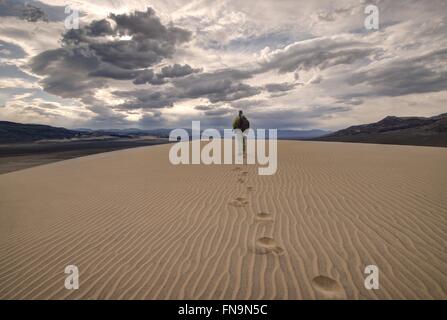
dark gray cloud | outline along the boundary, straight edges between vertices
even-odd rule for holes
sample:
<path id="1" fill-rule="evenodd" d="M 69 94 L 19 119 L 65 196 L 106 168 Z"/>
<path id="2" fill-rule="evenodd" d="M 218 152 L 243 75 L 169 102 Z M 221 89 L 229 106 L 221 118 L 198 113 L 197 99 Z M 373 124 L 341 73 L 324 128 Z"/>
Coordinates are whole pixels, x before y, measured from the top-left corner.
<path id="1" fill-rule="evenodd" d="M 166 81 L 152 70 L 153 69 L 148 69 L 139 73 L 138 75 L 133 82 L 135 84 L 139 85 L 143 84 L 147 84 L 158 85 L 166 83 Z"/>
<path id="2" fill-rule="evenodd" d="M 118 15 L 110 14 L 109 20 L 116 22 L 112 24 L 106 19 L 95 21 L 84 27 L 76 30 L 72 29 L 63 35 L 61 48 L 44 52 L 32 58 L 30 65 L 32 72 L 45 77 L 41 82 L 46 91 L 64 97 L 83 98 L 92 94 L 93 90 L 107 86 L 107 78 L 123 80 L 134 80 L 138 83 L 145 83 L 160 84 L 164 81 L 158 81 L 149 68 L 166 58 L 170 58 L 178 45 L 189 40 L 191 32 L 171 25 L 165 27 L 150 7 L 146 12 L 139 12 Z M 194 72 L 197 70 L 185 65 L 166 70 L 173 75 L 178 69 L 184 73 L 188 71 Z M 127 41 L 119 37 L 124 35 L 131 36 Z M 110 38 L 104 38 L 106 34 Z"/>
<path id="3" fill-rule="evenodd" d="M 165 58 L 171 58 L 175 50 L 176 45 L 189 41 L 191 34 L 189 31 L 170 25 L 166 26 L 162 24 L 152 8 L 148 8 L 146 12 L 137 12 L 129 14 L 110 15 L 109 19 L 115 22 L 114 26 L 107 20 L 93 21 L 89 26 L 66 33 L 63 39 L 63 43 L 68 44 L 79 44 L 86 43 L 95 55 L 100 57 L 102 61 L 110 63 L 122 68 L 127 69 L 147 68 L 161 61 Z M 103 41 L 102 35 L 121 36 L 131 36 L 130 40 L 123 40 Z"/>
<path id="4" fill-rule="evenodd" d="M 179 81 L 174 81 L 175 87 L 183 90 L 183 95 L 191 98 L 206 97 L 212 103 L 224 101 L 232 101 L 256 95 L 261 92 L 261 88 L 248 85 L 240 81 L 251 78 L 253 75 L 271 70 L 276 70 L 280 73 L 293 72 L 297 70 L 308 70 L 312 68 L 325 69 L 340 64 L 349 64 L 361 59 L 366 59 L 379 50 L 374 48 L 368 44 L 349 36 L 339 36 L 337 37 L 326 37 L 302 41 L 269 53 L 261 63 L 255 68 L 244 70 L 227 69 L 187 77 Z M 274 93 L 273 97 L 278 97 L 295 88 L 299 84 L 291 83 L 269 83 L 262 88 L 271 93 Z"/>
<path id="5" fill-rule="evenodd" d="M 149 113 L 147 113 L 142 116 L 138 123 L 141 127 L 145 128 L 149 128 L 160 127 L 161 122 L 162 123 L 167 123 L 168 119 L 165 118 L 160 111 L 156 110 L 153 110 Z"/>
<path id="6" fill-rule="evenodd" d="M 157 90 L 150 88 L 142 90 L 118 91 L 113 92 L 116 96 L 129 99 L 127 102 L 119 106 L 120 109 L 146 109 L 155 108 L 172 107 L 175 102 L 185 99 L 206 98 L 209 102 L 213 103 L 233 101 L 259 94 L 262 90 L 257 87 L 253 87 L 239 81 L 251 77 L 251 73 L 244 71 L 232 69 L 222 69 L 213 72 L 193 74 L 183 77 L 173 79 L 167 87 Z M 152 79 L 158 79 L 156 75 L 148 72 L 147 78 Z"/>
<path id="7" fill-rule="evenodd" d="M 165 118 L 160 111 L 156 110 L 151 110 L 150 112 L 146 112 L 142 115 L 141 119 L 136 122 L 128 120 L 125 115 L 117 112 L 110 108 L 102 106 L 97 105 L 89 107 L 90 111 L 96 115 L 90 119 L 86 122 L 84 124 L 86 127 L 107 129 L 114 128 L 126 128 L 133 127 L 147 128 L 151 129 L 160 127 L 160 125 L 169 123 L 169 119 Z M 185 127 L 187 124 L 185 122 Z"/>
<path id="8" fill-rule="evenodd" d="M 265 61 L 261 62 L 261 66 L 258 72 L 262 72 L 270 70 L 277 70 L 281 73 L 292 72 L 296 70 L 308 70 L 312 68 L 324 69 L 341 64 L 350 64 L 358 60 L 368 58 L 374 53 L 380 51 L 369 44 L 361 41 L 351 36 L 336 36 L 334 37 L 324 37 L 312 39 L 295 43 L 284 48 L 274 51 L 267 55 Z"/>
<path id="9" fill-rule="evenodd" d="M 447 89 L 447 49 L 439 49 L 417 57 L 404 59 L 394 59 L 387 63 L 377 66 L 370 70 L 356 72 L 348 79 L 349 83 L 353 85 L 364 84 L 368 85 L 368 90 L 354 95 L 353 96 L 397 96 L 409 94 L 441 91 Z"/>
<path id="10" fill-rule="evenodd" d="M 110 22 L 106 19 L 101 19 L 103 20 L 98 20 L 94 21 L 89 25 L 84 28 L 86 29 L 81 29 L 79 30 L 84 30 L 87 35 L 92 36 L 101 36 L 112 35 L 115 33 Z"/>
<path id="11" fill-rule="evenodd" d="M 228 116 L 232 114 L 235 114 L 235 110 L 231 108 L 227 107 L 221 107 L 213 109 L 209 110 L 203 112 L 206 116 L 217 117 Z"/>
<path id="12" fill-rule="evenodd" d="M 273 109 L 260 109 L 253 111 L 248 110 L 244 112 L 250 122 L 252 128 L 270 128 L 293 129 L 304 129 L 315 128 L 316 125 L 321 119 L 330 118 L 337 114 L 352 110 L 348 107 L 340 106 L 332 106 L 316 105 L 305 109 L 299 108 L 294 109 L 292 108 L 284 108 L 280 107 Z"/>
<path id="13" fill-rule="evenodd" d="M 48 18 L 44 11 L 39 7 L 34 5 L 15 0 L 16 1 L 6 0 L 2 0 L 0 3 L 0 16 L 7 17 L 7 16 L 16 17 L 23 19 L 30 22 L 44 21 L 48 22 Z"/>
<path id="14" fill-rule="evenodd" d="M 61 115 L 57 113 L 51 112 L 50 110 L 46 110 L 48 109 L 48 106 L 42 105 L 42 108 L 39 107 L 29 106 L 24 107 L 23 110 L 24 112 L 28 112 L 36 114 L 43 117 L 50 118 L 57 118 L 61 117 Z"/>
<path id="15" fill-rule="evenodd" d="M 194 98 L 205 97 L 212 103 L 227 101 L 232 101 L 248 97 L 259 94 L 261 92 L 260 88 L 254 87 L 240 82 L 241 80 L 251 78 L 253 74 L 249 71 L 232 69 L 228 68 L 206 73 L 195 74 L 182 78 L 174 80 L 173 83 L 176 89 L 180 91 L 180 96 L 183 98 Z"/>
<path id="16" fill-rule="evenodd" d="M 289 91 L 293 89 L 297 86 L 297 84 L 284 82 L 285 83 L 273 83 L 267 84 L 265 85 L 265 89 L 269 92 L 273 93 L 276 92 L 284 92 Z"/>
<path id="17" fill-rule="evenodd" d="M 119 80 L 133 80 L 133 83 L 139 85 L 144 84 L 159 85 L 167 83 L 167 78 L 183 77 L 189 74 L 201 71 L 201 69 L 193 68 L 187 64 L 183 65 L 175 64 L 172 66 L 163 67 L 160 72 L 156 73 L 153 69 L 136 70 L 132 69 L 126 69 L 107 62 L 100 64 L 98 68 L 89 74 L 91 76 L 109 78 Z"/>
<path id="18" fill-rule="evenodd" d="M 30 80 L 35 81 L 38 79 L 34 77 L 33 77 L 28 74 L 24 72 L 18 67 L 16 65 L 3 63 L 5 64 L 0 64 L 0 79 L 3 78 L 16 78 Z"/>
<path id="19" fill-rule="evenodd" d="M 89 76 L 95 77 L 99 77 L 108 78 L 119 80 L 130 80 L 134 79 L 143 72 L 126 69 L 124 69 L 109 63 L 99 63 L 97 69 L 89 73 Z M 148 70 L 151 71 L 153 70 Z"/>
<path id="20" fill-rule="evenodd" d="M 213 103 L 223 101 L 232 101 L 256 95 L 262 91 L 259 88 L 253 87 L 247 84 L 241 83 L 232 84 L 230 79 L 226 79 L 221 82 L 212 84 L 205 88 L 201 87 L 196 87 L 190 88 L 187 94 L 192 97 L 196 97 L 205 96 Z"/>
<path id="21" fill-rule="evenodd" d="M 235 109 L 232 107 L 226 105 L 218 104 L 213 104 L 209 105 L 199 105 L 194 107 L 194 109 L 201 111 L 203 111 L 203 114 L 209 117 L 214 117 L 227 116 L 227 115 L 235 113 Z"/>
<path id="22" fill-rule="evenodd" d="M 90 77 L 91 70 L 97 69 L 100 64 L 99 58 L 95 55 L 91 54 L 91 51 L 85 46 L 67 47 L 46 51 L 34 57 L 30 62 L 30 68 L 36 74 L 45 76 L 40 82 L 47 92 L 66 98 L 83 98 L 92 94 L 98 88 L 105 87 L 107 83 L 104 79 Z"/>
<path id="23" fill-rule="evenodd" d="M 116 22 L 118 34 L 131 35 L 139 40 L 150 39 L 157 40 L 161 43 L 172 44 L 181 43 L 189 41 L 191 36 L 190 32 L 181 28 L 171 25 L 165 26 L 162 24 L 152 8 L 148 8 L 146 12 L 140 12 L 138 11 L 133 14 L 118 14 L 120 15 L 111 14 L 110 18 Z"/>
<path id="24" fill-rule="evenodd" d="M 27 0 L 0 0 L 0 17 L 16 17 L 30 22 L 45 21 L 45 22 L 52 21 L 62 21 L 65 17 L 64 8 L 66 7 L 60 6 L 56 6 L 48 5 L 39 1 Z"/>
<path id="25" fill-rule="evenodd" d="M 18 59 L 26 57 L 26 53 L 23 49 L 23 48 L 18 45 L 0 40 L 0 58 L 11 59 Z"/>
<path id="26" fill-rule="evenodd" d="M 30 22 L 36 22 L 40 20 L 43 21 L 48 22 L 48 18 L 46 14 L 41 8 L 34 6 L 30 4 L 26 4 L 25 7 L 22 12 L 23 19 L 24 19 Z"/>
<path id="27" fill-rule="evenodd" d="M 88 105 L 87 109 L 95 114 L 85 125 L 89 127 L 106 128 L 110 128 L 110 124 L 117 127 L 124 127 L 130 125 L 131 122 L 126 119 L 126 115 L 116 112 L 112 109 L 98 104 L 93 104 L 89 106 Z"/>
<path id="28" fill-rule="evenodd" d="M 121 110 L 146 109 L 155 109 L 168 107 L 172 107 L 174 103 L 180 99 L 178 95 L 174 91 L 176 90 L 165 90 L 155 91 L 151 89 L 146 89 L 144 90 L 116 91 L 112 93 L 118 97 L 127 99 L 128 101 L 114 108 Z"/>
<path id="29" fill-rule="evenodd" d="M 173 64 L 175 65 L 163 67 L 159 73 L 155 73 L 152 69 L 149 69 L 139 72 L 133 83 L 138 85 L 141 84 L 147 84 L 158 85 L 166 83 L 166 78 L 172 78 L 183 77 L 190 74 L 199 72 L 202 70 L 198 68 L 193 68 L 187 64 L 183 65 L 177 64 Z"/>
<path id="30" fill-rule="evenodd" d="M 167 66 L 162 68 L 160 73 L 160 77 L 165 78 L 172 78 L 183 77 L 188 75 L 194 73 L 200 72 L 202 70 L 199 68 L 195 68 L 195 69 L 188 65 L 187 64 L 183 65 L 177 64 L 175 64 L 171 66 Z"/>
<path id="31" fill-rule="evenodd" d="M 165 58 L 171 57 L 174 52 L 174 45 L 172 44 L 161 43 L 157 41 L 151 41 L 150 39 L 140 40 L 130 39 L 132 40 L 120 40 L 105 42 L 92 42 L 88 43 L 89 49 L 103 61 L 125 69 L 133 69 L 146 68 L 154 65 L 160 62 Z"/>

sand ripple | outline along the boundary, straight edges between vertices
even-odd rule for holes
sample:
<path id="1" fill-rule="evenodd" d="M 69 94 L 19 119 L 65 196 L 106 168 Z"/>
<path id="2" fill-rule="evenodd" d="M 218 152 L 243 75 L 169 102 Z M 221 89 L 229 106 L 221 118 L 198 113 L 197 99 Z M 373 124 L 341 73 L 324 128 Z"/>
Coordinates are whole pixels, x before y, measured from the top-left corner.
<path id="1" fill-rule="evenodd" d="M 185 298 L 238 299 L 357 299 L 447 299 L 447 149 L 419 147 L 283 141 L 278 144 L 278 172 L 272 176 L 258 176 L 256 166 L 237 165 L 219 166 L 173 166 L 168 161 L 168 145 L 134 149 L 90 156 L 0 175 L 0 298 L 82 299 L 180 299 Z M 80 272 L 80 290 L 70 291 L 64 288 L 64 268 L 70 264 L 78 265 Z M 373 264 L 380 268 L 380 290 L 366 290 L 364 286 L 364 267 Z"/>

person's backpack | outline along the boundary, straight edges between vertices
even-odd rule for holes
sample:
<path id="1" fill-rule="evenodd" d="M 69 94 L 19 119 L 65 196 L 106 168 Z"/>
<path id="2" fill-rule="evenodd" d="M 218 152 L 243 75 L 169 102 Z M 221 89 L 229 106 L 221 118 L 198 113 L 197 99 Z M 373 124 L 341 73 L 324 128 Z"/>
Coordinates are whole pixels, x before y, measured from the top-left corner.
<path id="1" fill-rule="evenodd" d="M 243 115 L 240 118 L 239 128 L 240 128 L 242 132 L 243 132 L 248 129 L 249 129 L 250 125 L 250 124 L 247 118 Z"/>

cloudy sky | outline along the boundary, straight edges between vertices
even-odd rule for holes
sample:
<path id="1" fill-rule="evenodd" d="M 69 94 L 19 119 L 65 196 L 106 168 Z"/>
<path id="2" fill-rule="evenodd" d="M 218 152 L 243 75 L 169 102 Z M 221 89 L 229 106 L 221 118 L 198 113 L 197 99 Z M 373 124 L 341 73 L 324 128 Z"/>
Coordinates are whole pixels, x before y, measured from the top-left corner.
<path id="1" fill-rule="evenodd" d="M 200 120 L 205 127 L 228 127 L 239 109 L 243 109 L 255 128 L 323 129 L 336 130 L 350 125 L 376 121 L 388 115 L 407 116 L 429 116 L 447 112 L 447 0 L 343 0 L 335 1 L 281 0 L 277 1 L 257 0 L 232 1 L 228 0 L 42 0 L 38 1 L 0 0 L 0 119 L 26 123 L 40 123 L 71 128 L 122 128 L 126 127 L 159 128 L 189 127 L 192 120 Z M 379 30 L 367 30 L 364 25 L 365 6 L 375 4 L 379 10 Z M 67 6 L 79 11 L 79 29 L 73 29 L 73 11 L 66 11 Z"/>

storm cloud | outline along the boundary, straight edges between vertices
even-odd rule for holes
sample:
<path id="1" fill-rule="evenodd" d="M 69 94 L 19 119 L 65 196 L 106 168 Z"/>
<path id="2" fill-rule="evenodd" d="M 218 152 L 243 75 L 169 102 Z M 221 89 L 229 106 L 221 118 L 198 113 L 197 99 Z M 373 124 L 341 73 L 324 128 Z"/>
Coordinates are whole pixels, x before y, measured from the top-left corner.
<path id="1" fill-rule="evenodd" d="M 399 96 L 409 94 L 433 92 L 443 91 L 447 89 L 447 49 L 436 50 L 420 56 L 406 59 L 392 59 L 374 67 L 368 70 L 356 72 L 350 77 L 349 82 L 354 85 L 365 84 L 370 88 L 365 92 L 361 92 L 357 95 L 362 96 L 372 95 L 377 96 Z"/>
<path id="2" fill-rule="evenodd" d="M 164 26 L 156 15 L 153 9 L 148 8 L 146 12 L 139 12 L 117 15 L 111 14 L 108 19 L 93 22 L 86 26 L 77 30 L 73 29 L 64 34 L 61 48 L 43 52 L 32 59 L 29 65 L 33 73 L 43 76 L 41 83 L 46 91 L 64 97 L 81 97 L 91 95 L 95 89 L 107 87 L 107 79 L 130 80 L 135 79 L 139 83 L 154 83 L 152 70 L 146 69 L 173 55 L 176 47 L 190 39 L 190 32 L 174 26 Z M 185 73 L 187 71 L 194 72 L 194 69 L 183 66 L 179 68 Z M 124 35 L 131 38 L 123 39 Z M 176 70 L 180 67 L 172 67 Z"/>
<path id="3" fill-rule="evenodd" d="M 62 21 L 65 17 L 64 10 L 64 6 L 49 5 L 44 3 L 40 1 L 34 0 L 29 1 L 25 0 L 0 0 L 0 17 L 16 17 L 23 20 L 30 22 L 37 22 L 42 21 L 46 22 L 57 21 Z"/>
<path id="4" fill-rule="evenodd" d="M 240 81 L 253 77 L 252 76 L 252 72 L 228 68 L 212 72 L 196 74 L 172 81 L 175 88 L 180 91 L 180 96 L 183 98 L 192 98 L 205 97 L 212 103 L 224 101 L 232 101 L 256 95 L 260 93 L 261 89 L 257 87 L 251 86 Z"/>
<path id="5" fill-rule="evenodd" d="M 282 92 L 289 91 L 295 88 L 297 84 L 293 83 L 288 83 L 284 82 L 286 83 L 270 83 L 265 85 L 265 89 L 269 92 L 273 93 L 276 92 Z"/>
<path id="6" fill-rule="evenodd" d="M 187 64 L 183 65 L 177 64 L 172 65 L 161 68 L 160 72 L 156 73 L 151 69 L 149 69 L 139 72 L 133 83 L 138 85 L 141 84 L 147 84 L 158 85 L 166 83 L 166 78 L 172 78 L 183 77 L 190 74 L 199 72 L 202 70 L 199 68 L 193 68 Z"/>
<path id="7" fill-rule="evenodd" d="M 44 11 L 39 7 L 26 3 L 21 3 L 20 1 L 2 0 L 0 3 L 0 16 L 6 17 L 10 16 L 11 17 L 18 17 L 24 20 L 31 22 L 44 21 L 48 22 L 48 17 Z"/>
<path id="8" fill-rule="evenodd" d="M 364 59 L 379 51 L 379 49 L 373 47 L 369 44 L 360 40 L 356 37 L 351 35 L 339 35 L 341 36 L 323 37 L 302 41 L 286 46 L 285 48 L 266 53 L 262 58 L 260 72 L 274 69 L 280 73 L 293 72 L 297 70 L 308 70 L 312 68 L 326 69 L 341 64 L 351 64 L 357 60 Z"/>

